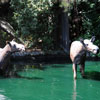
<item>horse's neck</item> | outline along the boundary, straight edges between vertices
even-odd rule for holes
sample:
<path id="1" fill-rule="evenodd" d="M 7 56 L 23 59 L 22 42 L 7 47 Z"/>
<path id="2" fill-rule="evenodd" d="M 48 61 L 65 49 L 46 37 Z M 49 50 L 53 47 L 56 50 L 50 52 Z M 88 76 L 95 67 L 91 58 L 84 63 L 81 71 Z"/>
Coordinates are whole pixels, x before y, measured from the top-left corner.
<path id="1" fill-rule="evenodd" d="M 3 49 L 3 51 L 1 51 L 6 53 L 8 52 L 11 52 L 11 48 L 9 44 L 7 44 Z"/>
<path id="2" fill-rule="evenodd" d="M 0 69 L 3 69 L 6 65 L 6 63 L 7 65 L 10 59 L 11 55 L 12 51 L 11 53 L 11 48 L 9 44 L 7 44 L 2 50 L 2 52 L 0 54 Z"/>
<path id="3" fill-rule="evenodd" d="M 10 54 L 11 54 L 11 48 L 9 44 L 7 44 L 2 50 L 1 55 L 0 53 L 0 58 L 4 58 Z"/>

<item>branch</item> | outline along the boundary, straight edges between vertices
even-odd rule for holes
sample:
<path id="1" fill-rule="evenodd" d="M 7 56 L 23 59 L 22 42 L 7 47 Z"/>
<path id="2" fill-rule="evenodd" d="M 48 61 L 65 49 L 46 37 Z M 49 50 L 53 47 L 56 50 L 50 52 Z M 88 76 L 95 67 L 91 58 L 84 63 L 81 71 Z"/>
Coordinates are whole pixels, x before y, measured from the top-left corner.
<path id="1" fill-rule="evenodd" d="M 19 41 L 23 44 L 24 44 L 24 41 L 20 38 L 19 38 L 14 35 L 15 31 L 11 25 L 7 22 L 2 20 L 0 20 L 0 28 L 4 31 L 6 32 L 11 36 Z"/>

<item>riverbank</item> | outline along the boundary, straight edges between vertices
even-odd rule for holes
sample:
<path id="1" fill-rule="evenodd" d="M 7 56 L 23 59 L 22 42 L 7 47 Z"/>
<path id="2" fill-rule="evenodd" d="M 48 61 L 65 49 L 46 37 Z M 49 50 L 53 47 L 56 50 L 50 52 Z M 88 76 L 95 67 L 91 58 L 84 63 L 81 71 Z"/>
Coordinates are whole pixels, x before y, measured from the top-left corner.
<path id="1" fill-rule="evenodd" d="M 64 51 L 60 50 L 56 51 L 51 51 L 45 52 L 38 49 L 39 50 L 30 50 L 32 51 L 28 50 L 24 52 L 18 52 L 13 54 L 11 58 L 11 60 L 16 61 L 20 61 L 18 60 L 23 61 L 27 61 L 37 63 L 45 62 L 48 63 L 59 62 L 57 63 L 71 62 L 68 53 L 67 55 Z"/>
<path id="2" fill-rule="evenodd" d="M 47 51 L 49 52 L 42 51 L 39 49 L 35 49 L 31 50 L 27 50 L 24 52 L 17 52 L 12 55 L 11 60 L 14 61 L 21 61 L 25 62 L 40 63 L 44 62 L 47 63 L 71 63 L 71 61 L 69 55 L 62 50 L 57 50 L 59 51 L 55 50 L 57 51 Z M 90 61 L 88 60 L 96 61 L 100 61 L 100 57 L 95 56 L 93 57 L 89 56 L 85 59 L 87 60 Z"/>

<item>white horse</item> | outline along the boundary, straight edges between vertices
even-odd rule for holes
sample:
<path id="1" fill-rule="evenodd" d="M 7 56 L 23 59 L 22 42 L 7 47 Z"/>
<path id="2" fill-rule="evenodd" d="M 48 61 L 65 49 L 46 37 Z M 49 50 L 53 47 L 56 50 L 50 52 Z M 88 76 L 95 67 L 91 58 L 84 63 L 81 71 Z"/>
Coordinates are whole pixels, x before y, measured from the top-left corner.
<path id="1" fill-rule="evenodd" d="M 4 48 L 0 48 L 0 72 L 3 72 L 5 75 L 5 70 L 6 72 L 9 66 L 11 54 L 15 52 L 21 51 L 25 51 L 25 46 L 23 44 L 19 44 L 12 40 L 11 42 L 7 42 L 6 46 Z"/>
<path id="2" fill-rule="evenodd" d="M 95 37 L 93 37 L 89 40 L 90 39 L 84 39 L 86 40 L 81 39 L 80 41 L 76 41 L 72 42 L 70 49 L 70 57 L 73 63 L 73 67 L 74 77 L 76 80 L 77 76 L 77 66 L 79 63 L 80 67 L 80 70 L 83 77 L 84 77 L 85 62 L 86 56 L 86 52 L 88 51 L 94 53 L 92 54 L 97 54 L 99 51 L 99 47 L 93 44 L 93 43 L 95 39 Z"/>
<path id="3" fill-rule="evenodd" d="M 23 44 L 19 44 L 13 40 L 9 43 L 11 44 L 13 49 L 12 52 L 19 51 L 25 51 L 25 46 Z M 2 52 L 4 48 L 0 48 L 0 54 Z"/>

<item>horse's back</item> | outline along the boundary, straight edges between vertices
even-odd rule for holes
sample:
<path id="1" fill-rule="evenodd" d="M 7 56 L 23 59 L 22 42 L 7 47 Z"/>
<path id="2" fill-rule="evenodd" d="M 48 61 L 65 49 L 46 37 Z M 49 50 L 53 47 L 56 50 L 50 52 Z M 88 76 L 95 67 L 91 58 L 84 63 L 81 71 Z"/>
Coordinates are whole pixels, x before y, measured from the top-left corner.
<path id="1" fill-rule="evenodd" d="M 78 53 L 82 50 L 83 47 L 81 43 L 79 42 L 81 41 L 76 41 L 72 42 L 70 49 L 70 57 L 73 63 L 75 57 L 76 57 Z"/>

